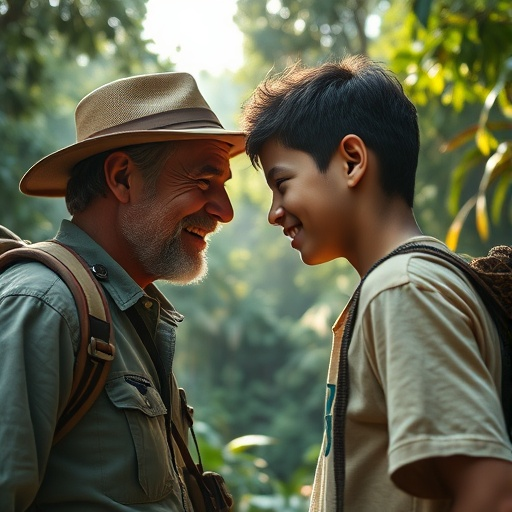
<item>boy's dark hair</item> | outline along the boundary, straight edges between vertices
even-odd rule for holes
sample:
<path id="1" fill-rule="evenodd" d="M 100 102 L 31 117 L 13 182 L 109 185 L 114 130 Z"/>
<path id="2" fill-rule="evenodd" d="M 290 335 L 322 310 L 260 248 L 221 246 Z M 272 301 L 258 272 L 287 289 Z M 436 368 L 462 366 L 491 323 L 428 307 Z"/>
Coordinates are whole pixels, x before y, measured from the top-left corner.
<path id="1" fill-rule="evenodd" d="M 245 104 L 243 110 L 242 126 L 247 135 L 246 150 L 254 166 L 259 166 L 259 155 L 265 142 L 273 138 L 287 147 L 303 151 L 311 155 L 321 172 L 325 172 L 341 140 L 348 134 L 357 134 L 377 157 L 379 164 L 380 181 L 384 191 L 390 195 L 401 195 L 411 208 L 413 204 L 415 178 L 419 149 L 419 133 L 416 109 L 404 93 L 401 84 L 393 74 L 364 56 L 352 56 L 335 63 L 326 63 L 314 68 L 304 68 L 297 64 L 289 68 L 282 73 L 264 80 Z"/>
<path id="2" fill-rule="evenodd" d="M 71 172 L 66 191 L 66 206 L 71 215 L 84 211 L 89 204 L 97 197 L 105 196 L 107 192 L 107 185 L 104 172 L 104 163 L 107 156 L 116 151 L 122 151 L 130 157 L 143 174 L 147 194 L 156 191 L 156 183 L 161 169 L 176 147 L 176 142 L 171 142 L 164 142 L 148 143 L 123 147 L 103 152 L 81 161 L 75 165 Z"/>

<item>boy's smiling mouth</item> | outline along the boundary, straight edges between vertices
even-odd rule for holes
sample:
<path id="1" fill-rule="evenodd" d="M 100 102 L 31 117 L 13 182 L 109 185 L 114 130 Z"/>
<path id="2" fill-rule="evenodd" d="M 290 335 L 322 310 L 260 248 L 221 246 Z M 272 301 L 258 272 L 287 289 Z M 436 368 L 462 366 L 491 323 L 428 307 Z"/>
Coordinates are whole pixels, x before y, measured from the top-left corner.
<path id="1" fill-rule="evenodd" d="M 284 235 L 293 240 L 297 235 L 301 228 L 301 224 L 297 224 L 288 228 L 284 228 L 283 231 Z"/>

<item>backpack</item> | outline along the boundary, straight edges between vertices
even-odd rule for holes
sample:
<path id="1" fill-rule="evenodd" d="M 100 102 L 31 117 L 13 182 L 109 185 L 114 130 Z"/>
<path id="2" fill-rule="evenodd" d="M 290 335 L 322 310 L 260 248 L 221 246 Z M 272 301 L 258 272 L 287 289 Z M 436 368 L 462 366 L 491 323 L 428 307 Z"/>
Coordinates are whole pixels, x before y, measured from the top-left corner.
<path id="1" fill-rule="evenodd" d="M 48 267 L 62 279 L 72 293 L 77 309 L 80 327 L 80 342 L 76 353 L 71 393 L 67 404 L 57 423 L 53 444 L 62 439 L 82 418 L 94 403 L 103 389 L 115 355 L 115 342 L 113 325 L 105 293 L 86 262 L 75 251 L 55 240 L 51 240 L 32 244 L 23 240 L 10 230 L 0 225 L 0 273 L 11 265 L 24 261 L 37 261 Z M 192 418 L 188 414 L 190 427 L 200 462 L 195 464 L 185 443 L 173 421 L 172 424 L 172 435 L 186 465 L 183 469 L 187 482 L 188 494 L 197 512 L 229 512 L 233 504 L 233 500 L 221 475 L 213 472 L 203 470 L 196 439 L 192 429 Z M 158 366 L 155 355 L 151 353 L 151 341 L 141 327 L 133 324 L 153 359 L 154 365 Z M 154 288 L 159 300 L 164 306 L 168 303 L 164 296 Z M 187 410 L 184 394 L 180 393 L 182 410 Z"/>
<path id="2" fill-rule="evenodd" d="M 107 302 L 102 288 L 83 259 L 71 249 L 54 240 L 32 244 L 24 241 L 4 226 L 0 226 L 0 272 L 9 266 L 22 261 L 37 261 L 43 264 L 59 275 L 71 292 L 76 304 L 81 332 L 79 346 L 77 350 L 70 398 L 57 424 L 53 442 L 55 444 L 67 434 L 80 420 L 90 408 L 103 389 L 115 352 L 115 345 L 113 327 Z"/>
<path id="3" fill-rule="evenodd" d="M 340 395 L 336 400 L 333 413 L 336 419 L 333 432 L 334 470 L 336 486 L 336 512 L 343 512 L 345 477 L 345 454 L 344 445 L 345 421 L 349 397 L 348 351 L 357 314 L 358 303 L 362 285 L 370 273 L 381 264 L 396 255 L 410 253 L 423 253 L 436 256 L 458 268 L 469 280 L 484 303 L 498 330 L 502 363 L 501 403 L 509 437 L 512 442 L 512 246 L 494 246 L 485 257 L 469 259 L 442 249 L 419 243 L 410 242 L 400 246 L 374 264 L 361 280 L 352 297 L 342 338 L 337 387 Z"/>

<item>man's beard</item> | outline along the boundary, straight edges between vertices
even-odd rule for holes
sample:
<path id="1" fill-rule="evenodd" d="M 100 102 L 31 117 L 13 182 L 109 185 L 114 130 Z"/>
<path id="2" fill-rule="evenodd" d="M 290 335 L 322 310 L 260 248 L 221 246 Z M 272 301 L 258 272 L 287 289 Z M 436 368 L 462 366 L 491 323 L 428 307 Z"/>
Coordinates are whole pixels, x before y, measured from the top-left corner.
<path id="1" fill-rule="evenodd" d="M 201 281 L 207 275 L 207 260 L 206 253 L 207 247 L 202 251 L 192 252 L 185 247 L 182 238 L 182 230 L 187 226 L 197 226 L 213 232 L 217 223 L 207 213 L 199 213 L 184 218 L 175 226 L 172 232 L 168 232 L 168 224 L 164 219 L 168 218 L 168 210 L 160 212 L 158 208 L 149 198 L 145 198 L 142 203 L 133 206 L 121 216 L 121 230 L 135 257 L 146 273 L 156 280 L 164 280 L 176 284 L 188 284 Z"/>

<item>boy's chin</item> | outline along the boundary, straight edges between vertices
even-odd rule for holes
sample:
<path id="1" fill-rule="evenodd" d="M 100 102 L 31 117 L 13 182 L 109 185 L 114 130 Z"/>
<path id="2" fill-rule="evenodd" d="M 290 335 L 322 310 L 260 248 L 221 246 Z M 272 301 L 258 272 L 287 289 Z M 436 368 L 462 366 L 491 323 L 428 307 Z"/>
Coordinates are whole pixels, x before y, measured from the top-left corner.
<path id="1" fill-rule="evenodd" d="M 301 259 L 306 265 L 311 266 L 319 265 L 325 263 L 326 263 L 336 258 L 332 257 L 330 258 L 326 257 L 323 257 L 319 255 L 310 254 L 301 252 L 300 255 Z"/>

